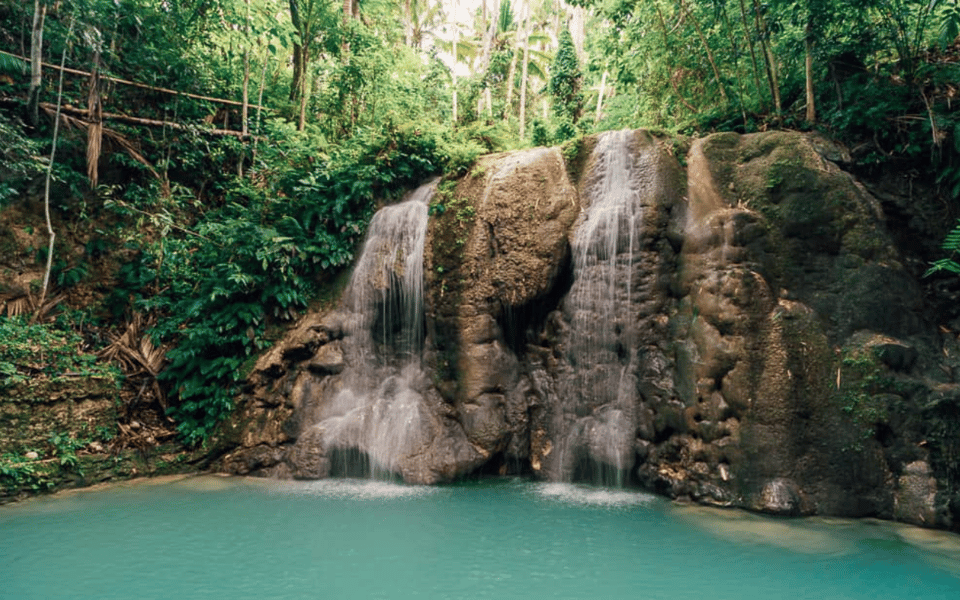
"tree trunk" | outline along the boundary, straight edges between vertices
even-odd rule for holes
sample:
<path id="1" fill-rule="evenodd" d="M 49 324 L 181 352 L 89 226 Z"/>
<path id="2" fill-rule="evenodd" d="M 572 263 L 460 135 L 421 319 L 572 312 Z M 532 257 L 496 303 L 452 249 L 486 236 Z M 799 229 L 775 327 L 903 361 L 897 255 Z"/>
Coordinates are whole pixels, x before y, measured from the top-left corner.
<path id="1" fill-rule="evenodd" d="M 39 112 L 38 108 L 40 91 L 42 83 L 42 50 L 44 23 L 47 8 L 45 3 L 40 0 L 35 0 L 34 12 L 31 37 L 31 80 L 28 94 L 27 113 L 27 119 L 31 126 L 37 127 L 39 123 Z"/>
<path id="2" fill-rule="evenodd" d="M 773 93 L 774 106 L 776 115 L 778 119 L 782 116 L 782 105 L 779 84 L 779 78 L 776 60 L 768 40 L 764 44 L 768 62 L 768 67 L 770 71 L 771 82 L 771 86 Z"/>
<path id="3" fill-rule="evenodd" d="M 305 128 L 306 111 L 308 96 L 308 92 L 310 88 L 307 75 L 305 73 L 302 82 L 299 111 L 298 130 L 302 132 Z"/>
<path id="4" fill-rule="evenodd" d="M 249 87 L 250 71 L 250 17 L 249 13 L 250 9 L 250 0 L 245 0 L 246 10 L 245 35 L 245 41 L 243 59 L 243 64 L 242 105 L 241 115 L 242 123 L 241 129 L 244 136 L 248 134 Z M 241 166 L 240 168 L 242 176 L 242 158 L 241 161 Z"/>
<path id="5" fill-rule="evenodd" d="M 744 29 L 744 34 L 747 40 L 751 59 L 756 92 L 757 94 L 761 94 L 761 90 L 762 86 L 760 80 L 759 69 L 754 47 L 753 36 L 750 34 L 746 9 L 744 0 L 739 0 L 742 22 Z"/>
<path id="6" fill-rule="evenodd" d="M 289 97 L 290 101 L 296 100 L 301 86 L 301 81 L 303 74 L 303 67 L 301 63 L 302 50 L 300 44 L 294 44 L 292 60 L 293 64 L 293 70 Z"/>
<path id="7" fill-rule="evenodd" d="M 586 59 L 585 48 L 585 9 L 580 6 L 573 6 L 569 27 L 576 51 L 578 59 L 581 63 L 585 63 Z"/>
<path id="8" fill-rule="evenodd" d="M 478 70 L 479 73 L 486 73 L 489 63 L 497 27 L 497 20 L 493 15 L 497 14 L 496 7 L 496 2 L 492 13 L 488 12 L 486 1 L 484 0 L 483 5 L 483 9 L 484 43 Z M 489 87 L 485 86 L 478 100 L 477 107 L 477 119 L 482 118 L 484 103 L 488 104 L 488 112 L 492 112 L 492 107 L 489 106 Z"/>
<path id="9" fill-rule="evenodd" d="M 301 88 L 301 80 L 303 76 L 304 66 L 301 61 L 302 59 L 302 49 L 299 43 L 294 43 L 293 48 L 293 70 L 289 100 L 295 101 Z M 291 23 L 296 31 L 302 35 L 301 22 L 297 0 L 289 0 L 288 5 L 291 19 Z"/>
<path id="10" fill-rule="evenodd" d="M 458 95 L 457 86 L 458 82 L 457 78 L 458 54 L 459 25 L 455 24 L 454 27 L 453 52 L 453 67 L 451 71 L 453 91 L 452 98 L 452 117 L 453 125 L 456 126 L 458 119 Z M 453 5 L 453 12 L 456 13 L 458 6 L 458 2 L 454 0 Z"/>
<path id="11" fill-rule="evenodd" d="M 100 80 L 99 76 L 100 58 L 99 52 L 95 50 L 88 86 L 87 111 L 89 124 L 87 131 L 87 170 L 88 178 L 91 189 L 96 189 L 98 182 L 99 160 L 101 152 L 103 128 L 102 121 L 102 100 L 100 90 Z"/>
<path id="12" fill-rule="evenodd" d="M 403 0 L 404 32 L 404 43 L 409 47 L 414 47 L 414 32 L 415 26 L 412 11 L 411 2 L 414 0 Z"/>
<path id="13" fill-rule="evenodd" d="M 259 84 L 257 108 L 256 126 L 255 130 L 253 147 L 251 155 L 251 161 L 255 160 L 261 127 L 262 117 L 262 101 L 265 88 L 267 68 L 268 64 L 268 57 L 264 56 Z"/>
<path id="14" fill-rule="evenodd" d="M 504 121 L 508 121 L 509 117 L 512 112 L 512 105 L 514 82 L 516 71 L 516 67 L 518 60 L 518 54 L 520 51 L 519 45 L 521 37 L 521 33 L 518 26 L 516 31 L 514 48 L 510 66 L 508 70 L 508 74 L 506 83 L 505 104 L 503 117 Z"/>
<path id="15" fill-rule="evenodd" d="M 529 52 L 529 35 L 527 30 L 529 17 L 524 24 L 523 59 L 521 70 L 520 105 L 519 118 L 519 138 L 521 142 L 525 140 L 526 102 L 527 98 L 528 78 Z"/>
<path id="16" fill-rule="evenodd" d="M 811 23 L 808 21 L 805 42 L 805 70 L 806 92 L 806 111 L 805 120 L 811 124 L 815 123 L 817 118 L 814 92 L 813 71 L 813 51 L 812 28 Z"/>
<path id="17" fill-rule="evenodd" d="M 605 69 L 602 75 L 597 101 L 595 116 L 595 124 L 599 122 L 601 118 L 602 104 L 605 92 L 606 82 L 608 75 L 608 71 Z"/>
<path id="18" fill-rule="evenodd" d="M 756 27 L 758 32 L 760 33 L 761 45 L 764 56 L 768 82 L 772 99 L 774 103 L 775 113 L 778 120 L 780 119 L 782 113 L 781 102 L 775 58 L 770 47 L 768 36 L 768 32 L 764 23 L 760 16 L 760 8 L 758 0 L 753 0 Z"/>
<path id="19" fill-rule="evenodd" d="M 33 320 L 36 319 L 45 302 L 48 290 L 53 261 L 53 254 L 56 236 L 52 226 L 50 207 L 50 195 L 52 176 L 52 172 L 55 162 L 60 120 L 60 111 L 62 103 L 64 74 L 63 67 L 65 63 L 67 51 L 75 23 L 71 22 L 64 45 L 61 61 L 61 67 L 58 88 L 57 103 L 51 147 L 51 151 L 45 179 L 44 204 L 46 224 L 49 237 L 47 257 L 47 262 L 44 275 L 41 294 Z"/>

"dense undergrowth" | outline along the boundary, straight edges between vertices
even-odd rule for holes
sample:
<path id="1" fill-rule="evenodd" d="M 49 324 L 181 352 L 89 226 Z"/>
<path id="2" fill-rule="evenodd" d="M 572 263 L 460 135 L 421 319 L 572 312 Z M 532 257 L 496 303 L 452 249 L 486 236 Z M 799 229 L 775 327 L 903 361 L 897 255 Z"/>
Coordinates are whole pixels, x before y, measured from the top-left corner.
<path id="1" fill-rule="evenodd" d="M 159 220 L 158 226 L 169 228 L 148 243 L 128 242 L 134 258 L 120 269 L 115 289 L 107 302 L 115 311 L 132 310 L 156 314 L 158 319 L 152 333 L 157 343 L 168 345 L 167 364 L 159 378 L 171 388 L 179 401 L 169 410 L 183 436 L 190 442 L 202 441 L 232 409 L 236 387 L 251 359 L 268 344 L 269 325 L 292 320 L 337 272 L 350 263 L 377 202 L 389 201 L 433 175 L 471 163 L 480 148 L 469 144 L 452 144 L 439 134 L 410 126 L 359 136 L 318 156 L 313 145 L 293 131 L 273 133 L 275 144 L 261 152 L 245 177 L 228 178 L 222 184 L 226 190 L 215 208 L 205 207 L 191 227 L 174 229 L 171 222 Z M 194 197 L 187 195 L 178 200 L 187 206 L 172 209 L 178 213 L 193 210 Z"/>

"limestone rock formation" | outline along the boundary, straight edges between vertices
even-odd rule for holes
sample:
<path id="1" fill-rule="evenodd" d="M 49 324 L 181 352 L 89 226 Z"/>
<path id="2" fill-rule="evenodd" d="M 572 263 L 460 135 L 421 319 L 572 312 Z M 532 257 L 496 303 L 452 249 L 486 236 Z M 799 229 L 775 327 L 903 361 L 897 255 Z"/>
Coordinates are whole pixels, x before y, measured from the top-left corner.
<path id="1" fill-rule="evenodd" d="M 675 498 L 788 515 L 819 514 L 884 517 L 945 528 L 960 525 L 960 390 L 955 380 L 958 339 L 929 323 L 918 286 L 888 231 L 881 205 L 857 180 L 833 163 L 844 152 L 816 135 L 795 133 L 717 134 L 690 142 L 625 130 L 585 139 L 564 149 L 536 149 L 485 157 L 464 178 L 439 184 L 423 240 L 422 284 L 411 283 L 411 251 L 376 250 L 382 269 L 371 271 L 362 257 L 341 306 L 307 318 L 256 365 L 237 413 L 220 435 L 220 469 L 235 473 L 308 478 L 373 471 L 418 483 L 446 481 L 475 472 L 520 472 L 547 479 L 643 486 Z M 420 290 L 415 310 L 388 290 Z M 361 284 L 374 291 L 362 303 L 355 298 Z"/>

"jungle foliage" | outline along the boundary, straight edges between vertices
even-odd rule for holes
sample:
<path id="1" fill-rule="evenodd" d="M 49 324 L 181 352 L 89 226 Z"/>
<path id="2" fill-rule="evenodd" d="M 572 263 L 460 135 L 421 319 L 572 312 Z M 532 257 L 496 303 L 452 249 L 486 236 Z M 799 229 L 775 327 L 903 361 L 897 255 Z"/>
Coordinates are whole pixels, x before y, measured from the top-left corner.
<path id="1" fill-rule="evenodd" d="M 560 142 L 594 131 L 626 127 L 648 127 L 695 135 L 717 130 L 820 129 L 849 143 L 859 166 L 896 165 L 923 173 L 938 184 L 948 212 L 955 212 L 960 188 L 960 120 L 954 108 L 960 79 L 960 3 L 956 0 L 581 0 L 489 0 L 475 3 L 469 20 L 437 0 L 339 2 L 332 0 L 0 0 L 0 196 L 0 208 L 14 206 L 28 212 L 49 159 L 59 72 L 47 64 L 39 88 L 32 88 L 31 48 L 48 64 L 62 56 L 73 72 L 65 77 L 60 148 L 53 169 L 55 222 L 75 244 L 59 244 L 54 251 L 60 289 L 103 288 L 82 318 L 105 329 L 142 314 L 156 344 L 166 349 L 166 365 L 158 374 L 169 403 L 168 413 L 188 442 L 201 442 L 232 409 L 238 383 L 279 325 L 296 317 L 352 259 L 372 212 L 434 174 L 466 173 L 479 153 Z M 6 329 L 43 326 L 0 316 Z M 106 283 L 92 281 L 100 263 L 110 273 Z M 40 119 L 30 127 L 33 89 Z M 39 21 L 44 36 L 36 49 L 32 32 Z"/>

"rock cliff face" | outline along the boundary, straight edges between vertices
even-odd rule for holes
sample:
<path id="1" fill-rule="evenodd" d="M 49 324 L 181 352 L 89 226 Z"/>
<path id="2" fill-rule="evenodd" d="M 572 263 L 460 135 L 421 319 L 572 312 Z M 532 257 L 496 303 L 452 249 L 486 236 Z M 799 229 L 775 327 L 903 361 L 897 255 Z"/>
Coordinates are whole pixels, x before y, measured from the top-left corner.
<path id="1" fill-rule="evenodd" d="M 960 525 L 960 392 L 954 380 L 957 337 L 927 321 L 920 292 L 887 232 L 881 206 L 858 182 L 831 162 L 843 151 L 818 137 L 794 133 L 718 134 L 691 143 L 628 131 L 606 133 L 562 149 L 538 149 L 484 157 L 465 178 L 420 191 L 418 219 L 396 227 L 407 238 L 423 226 L 422 255 L 370 240 L 340 307 L 308 317 L 256 365 L 236 416 L 222 432 L 220 469 L 235 473 L 304 478 L 377 472 L 430 484 L 477 472 L 522 472 L 546 479 L 643 486 L 676 498 L 783 514 L 870 515 L 941 527 Z"/>

